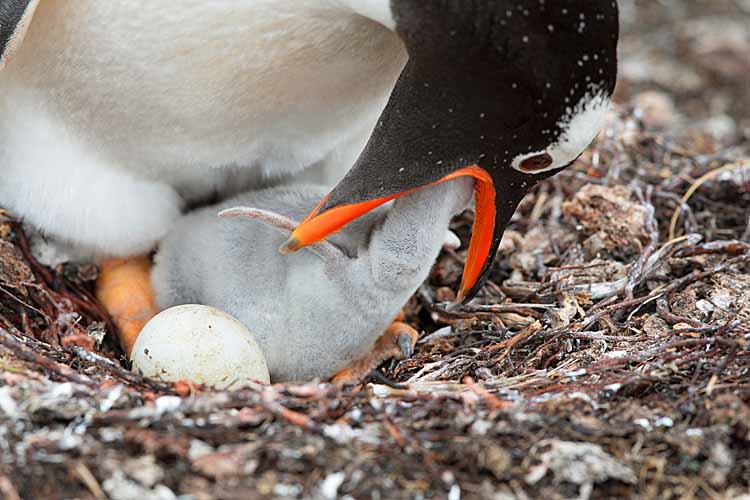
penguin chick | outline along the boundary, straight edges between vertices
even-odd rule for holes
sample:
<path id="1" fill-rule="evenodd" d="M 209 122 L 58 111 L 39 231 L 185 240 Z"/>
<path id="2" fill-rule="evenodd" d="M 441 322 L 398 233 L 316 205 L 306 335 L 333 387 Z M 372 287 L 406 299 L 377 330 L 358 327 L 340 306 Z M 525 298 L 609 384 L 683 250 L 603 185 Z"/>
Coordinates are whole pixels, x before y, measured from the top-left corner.
<path id="1" fill-rule="evenodd" d="M 426 278 L 441 249 L 451 218 L 470 203 L 473 193 L 473 181 L 457 179 L 446 183 L 425 188 L 399 199 L 389 208 L 374 212 L 323 242 L 295 254 L 283 255 L 278 250 L 298 221 L 313 208 L 325 191 L 323 187 L 287 187 L 247 193 L 220 204 L 193 212 L 182 217 L 160 245 L 152 275 L 152 283 L 160 309 L 193 302 L 216 307 L 234 316 L 251 330 L 262 347 L 274 382 L 331 377 L 368 353 L 411 295 Z"/>

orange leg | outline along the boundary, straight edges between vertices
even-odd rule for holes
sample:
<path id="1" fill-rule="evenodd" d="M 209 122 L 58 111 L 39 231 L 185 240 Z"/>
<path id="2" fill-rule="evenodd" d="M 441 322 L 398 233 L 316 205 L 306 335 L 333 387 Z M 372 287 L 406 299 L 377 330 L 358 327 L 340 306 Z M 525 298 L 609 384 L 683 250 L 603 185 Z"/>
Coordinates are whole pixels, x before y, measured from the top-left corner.
<path id="1" fill-rule="evenodd" d="M 96 291 L 97 297 L 110 314 L 117 328 L 116 334 L 125 353 L 129 357 L 138 335 L 147 322 L 159 312 L 155 300 L 150 280 L 151 262 L 147 256 L 107 260 L 102 264 L 99 278 L 96 285 Z"/>
<path id="2" fill-rule="evenodd" d="M 359 381 L 384 361 L 391 359 L 405 359 L 411 357 L 418 338 L 419 334 L 413 327 L 402 322 L 404 315 L 402 311 L 396 319 L 378 339 L 370 352 L 333 376 L 332 383 L 350 383 Z"/>

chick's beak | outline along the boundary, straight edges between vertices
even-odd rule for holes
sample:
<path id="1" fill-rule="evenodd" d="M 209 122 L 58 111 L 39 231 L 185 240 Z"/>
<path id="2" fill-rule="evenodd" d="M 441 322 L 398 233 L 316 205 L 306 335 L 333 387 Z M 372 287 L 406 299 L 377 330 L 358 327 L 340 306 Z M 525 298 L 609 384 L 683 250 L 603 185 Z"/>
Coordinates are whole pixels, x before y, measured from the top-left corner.
<path id="1" fill-rule="evenodd" d="M 493 244 L 496 237 L 496 192 L 493 180 L 489 173 L 481 167 L 474 165 L 457 170 L 436 181 L 417 188 L 403 191 L 385 197 L 348 205 L 341 205 L 321 211 L 328 198 L 324 198 L 320 203 L 293 232 L 289 239 L 279 250 L 283 253 L 291 253 L 321 240 L 340 229 L 350 222 L 386 203 L 422 188 L 465 176 L 472 177 L 475 181 L 475 215 L 473 231 L 457 301 L 462 302 L 469 300 L 475 295 L 481 285 L 493 253 L 497 245 Z"/>

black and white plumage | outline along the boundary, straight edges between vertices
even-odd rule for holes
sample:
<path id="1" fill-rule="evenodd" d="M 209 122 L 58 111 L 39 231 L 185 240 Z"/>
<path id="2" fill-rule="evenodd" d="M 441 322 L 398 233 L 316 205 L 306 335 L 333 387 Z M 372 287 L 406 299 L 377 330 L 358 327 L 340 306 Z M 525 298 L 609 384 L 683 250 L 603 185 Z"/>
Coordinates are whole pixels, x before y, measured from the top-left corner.
<path id="1" fill-rule="evenodd" d="M 385 26 L 356 12 L 371 2 L 346 2 L 335 0 L 179 0 L 161 3 L 145 0 L 102 1 L 98 0 L 54 1 L 0 0 L 0 16 L 4 66 L 0 74 L 0 205 L 15 212 L 33 226 L 92 255 L 128 255 L 149 251 L 168 230 L 186 206 L 299 177 L 331 186 L 348 170 L 363 148 L 407 58 L 400 39 Z"/>
<path id="2" fill-rule="evenodd" d="M 318 240 L 384 201 L 455 175 L 471 175 L 478 186 L 477 220 L 461 293 L 465 300 L 477 293 L 486 277 L 506 223 L 524 194 L 542 179 L 569 165 L 591 142 L 601 127 L 617 76 L 618 8 L 614 0 L 280 0 L 72 1 L 0 0 L 0 16 L 4 70 L 0 71 L 0 202 L 41 230 L 95 254 L 132 254 L 147 251 L 167 232 L 187 204 L 305 175 L 331 186 L 354 164 L 353 168 L 298 229 L 284 249 L 293 250 Z"/>
<path id="3" fill-rule="evenodd" d="M 408 62 L 371 137 L 357 163 L 295 231 L 282 250 L 291 252 L 326 236 L 371 209 L 416 189 L 463 175 L 476 179 L 477 191 L 474 228 L 458 299 L 468 301 L 480 290 L 488 275 L 504 230 L 522 197 L 538 182 L 572 164 L 597 136 L 616 85 L 619 30 L 618 6 L 615 0 L 574 0 L 536 1 L 504 0 L 469 1 L 453 0 L 392 0 L 396 30 L 410 54 Z"/>

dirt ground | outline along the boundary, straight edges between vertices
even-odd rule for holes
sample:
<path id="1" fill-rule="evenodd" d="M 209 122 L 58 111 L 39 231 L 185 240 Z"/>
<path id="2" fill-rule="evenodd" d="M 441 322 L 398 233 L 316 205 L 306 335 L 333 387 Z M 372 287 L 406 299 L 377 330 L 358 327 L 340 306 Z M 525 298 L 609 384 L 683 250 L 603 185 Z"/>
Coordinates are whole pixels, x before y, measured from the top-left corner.
<path id="1" fill-rule="evenodd" d="M 108 321 L 91 294 L 96 267 L 72 264 L 49 270 L 32 260 L 21 226 L 7 213 L 0 218 L 0 498 L 163 499 L 186 498 L 489 498 L 736 498 L 750 493 L 750 2 L 746 0 L 621 0 L 624 30 L 618 103 L 598 144 L 571 169 L 542 185 L 518 208 L 487 286 L 476 302 L 458 311 L 445 306 L 458 286 L 465 251 L 443 253 L 430 278 L 408 304 L 408 321 L 424 332 L 413 359 L 385 365 L 361 386 L 338 388 L 324 384 L 259 386 L 236 392 L 213 392 L 181 383 L 166 386 L 129 373 L 111 339 Z M 467 214 L 453 228 L 466 242 L 471 221 Z"/>

